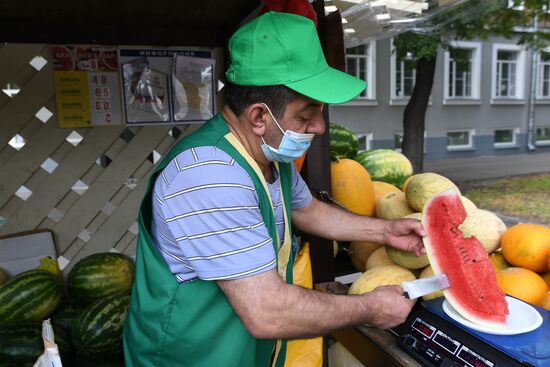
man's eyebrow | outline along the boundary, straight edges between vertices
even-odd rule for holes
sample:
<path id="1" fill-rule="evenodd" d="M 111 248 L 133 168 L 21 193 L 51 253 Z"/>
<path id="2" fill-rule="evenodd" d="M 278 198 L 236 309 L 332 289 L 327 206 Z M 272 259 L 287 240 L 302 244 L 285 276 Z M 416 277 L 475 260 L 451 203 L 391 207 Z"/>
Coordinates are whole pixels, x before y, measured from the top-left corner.
<path id="1" fill-rule="evenodd" d="M 323 104 L 319 103 L 312 102 L 306 105 L 306 106 L 299 110 L 299 112 L 301 112 L 305 111 L 309 109 L 318 108 L 322 106 L 322 105 Z"/>

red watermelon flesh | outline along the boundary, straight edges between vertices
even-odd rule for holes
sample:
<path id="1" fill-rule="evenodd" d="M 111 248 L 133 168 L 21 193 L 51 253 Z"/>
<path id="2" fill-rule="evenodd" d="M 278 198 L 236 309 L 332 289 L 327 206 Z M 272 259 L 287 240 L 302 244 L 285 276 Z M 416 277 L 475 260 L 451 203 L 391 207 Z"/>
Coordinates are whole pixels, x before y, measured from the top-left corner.
<path id="1" fill-rule="evenodd" d="M 509 313 L 504 293 L 498 287 L 495 274 L 487 253 L 481 243 L 474 237 L 464 238 L 458 227 L 465 219 L 467 214 L 460 199 L 460 195 L 455 189 L 450 189 L 430 199 L 424 207 L 422 215 L 422 222 L 427 232 L 424 238 L 424 245 L 433 270 L 435 274 L 446 274 L 449 280 L 450 288 L 443 290 L 444 297 L 462 317 L 476 324 L 497 328 L 504 328 L 506 324 L 506 317 Z"/>

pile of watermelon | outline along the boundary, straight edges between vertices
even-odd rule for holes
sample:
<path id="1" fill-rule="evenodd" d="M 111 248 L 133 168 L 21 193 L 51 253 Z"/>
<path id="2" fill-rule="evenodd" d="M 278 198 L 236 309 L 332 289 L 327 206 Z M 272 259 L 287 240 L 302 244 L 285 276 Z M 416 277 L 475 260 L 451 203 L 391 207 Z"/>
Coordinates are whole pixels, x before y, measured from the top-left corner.
<path id="1" fill-rule="evenodd" d="M 16 275 L 10 279 L 3 277 L 4 283 L 0 283 L 0 367 L 16 367 L 32 366 L 44 350 L 42 338 L 42 321 L 50 317 L 63 365 L 123 366 L 122 347 L 122 335 L 123 325 L 129 305 L 129 296 L 134 277 L 134 262 L 128 256 L 117 253 L 97 253 L 84 258 L 77 262 L 70 271 L 65 283 L 55 260 L 47 259 L 37 268 Z"/>

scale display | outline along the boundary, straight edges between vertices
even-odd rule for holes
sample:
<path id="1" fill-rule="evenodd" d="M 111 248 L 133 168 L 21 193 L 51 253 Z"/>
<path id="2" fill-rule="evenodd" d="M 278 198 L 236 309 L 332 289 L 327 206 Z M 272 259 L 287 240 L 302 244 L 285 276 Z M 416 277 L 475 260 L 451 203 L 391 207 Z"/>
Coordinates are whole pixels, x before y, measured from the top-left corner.
<path id="1" fill-rule="evenodd" d="M 421 366 L 434 367 L 518 367 L 523 365 L 513 358 L 495 349 L 489 345 L 435 315 L 423 307 L 418 307 L 410 316 L 399 334 L 398 345 L 423 365 Z"/>

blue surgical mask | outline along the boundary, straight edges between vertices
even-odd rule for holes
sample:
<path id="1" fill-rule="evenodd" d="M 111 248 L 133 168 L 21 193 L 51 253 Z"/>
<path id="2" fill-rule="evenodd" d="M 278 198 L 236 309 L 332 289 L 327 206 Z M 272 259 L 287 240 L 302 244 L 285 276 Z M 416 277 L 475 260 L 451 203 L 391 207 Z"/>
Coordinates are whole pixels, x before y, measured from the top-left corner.
<path id="1" fill-rule="evenodd" d="M 303 134 L 288 130 L 284 131 L 283 130 L 273 115 L 268 106 L 264 104 L 264 105 L 277 126 L 283 134 L 283 137 L 277 149 L 267 144 L 262 136 L 263 145 L 262 143 L 261 148 L 266 158 L 270 161 L 289 163 L 296 159 L 301 157 L 310 146 L 315 134 Z"/>

